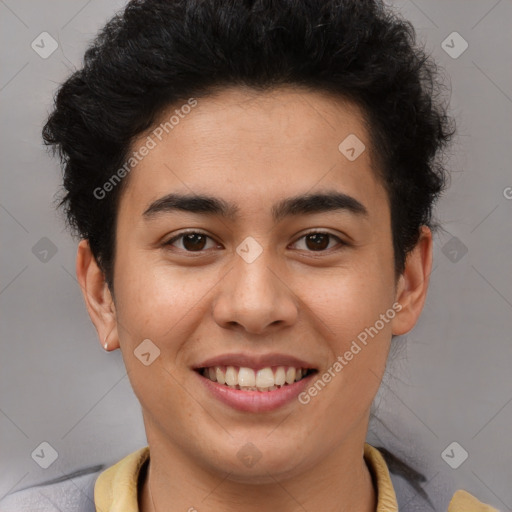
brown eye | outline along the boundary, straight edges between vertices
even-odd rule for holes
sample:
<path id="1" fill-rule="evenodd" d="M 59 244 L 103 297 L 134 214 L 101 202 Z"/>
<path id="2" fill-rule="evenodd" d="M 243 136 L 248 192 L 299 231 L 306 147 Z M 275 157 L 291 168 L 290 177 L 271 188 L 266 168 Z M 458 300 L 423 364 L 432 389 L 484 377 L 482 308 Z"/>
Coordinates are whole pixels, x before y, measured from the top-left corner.
<path id="1" fill-rule="evenodd" d="M 329 248 L 330 241 L 334 239 L 338 241 L 340 245 L 346 245 L 341 239 L 329 233 L 323 232 L 313 232 L 305 235 L 298 239 L 296 243 L 297 243 L 304 238 L 306 250 L 315 252 L 324 251 Z"/>
<path id="2" fill-rule="evenodd" d="M 166 246 L 174 246 L 175 241 L 181 240 L 182 247 L 177 247 L 188 252 L 199 252 L 205 249 L 207 242 L 210 237 L 202 233 L 196 232 L 190 232 L 188 233 L 183 233 L 173 238 L 164 244 Z"/>

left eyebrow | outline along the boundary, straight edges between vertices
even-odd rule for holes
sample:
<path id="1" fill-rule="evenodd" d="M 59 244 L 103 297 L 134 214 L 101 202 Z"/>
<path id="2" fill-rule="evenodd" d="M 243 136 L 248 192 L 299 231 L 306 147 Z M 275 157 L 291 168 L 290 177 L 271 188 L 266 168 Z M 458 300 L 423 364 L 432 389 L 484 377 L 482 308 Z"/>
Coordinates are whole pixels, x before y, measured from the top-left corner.
<path id="1" fill-rule="evenodd" d="M 359 216 L 368 217 L 368 210 L 364 205 L 353 197 L 336 191 L 328 191 L 323 193 L 299 195 L 282 200 L 272 206 L 272 216 L 275 224 L 286 217 L 336 211 L 344 211 Z M 179 194 L 171 193 L 154 201 L 143 213 L 143 217 L 148 220 L 152 219 L 164 213 L 170 213 L 176 210 L 208 215 L 217 215 L 231 220 L 235 220 L 240 211 L 237 205 L 213 196 L 188 194 Z"/>

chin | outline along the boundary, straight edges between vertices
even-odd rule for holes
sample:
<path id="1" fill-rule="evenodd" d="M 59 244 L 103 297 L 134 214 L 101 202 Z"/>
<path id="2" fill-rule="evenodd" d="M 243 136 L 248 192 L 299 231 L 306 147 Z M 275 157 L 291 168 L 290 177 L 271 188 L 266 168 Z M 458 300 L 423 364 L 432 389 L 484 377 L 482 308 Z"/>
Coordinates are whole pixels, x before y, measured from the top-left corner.
<path id="1" fill-rule="evenodd" d="M 253 443 L 246 441 L 240 448 L 233 452 L 228 459 L 210 461 L 215 467 L 215 471 L 230 475 L 226 478 L 234 482 L 252 484 L 275 484 L 276 480 L 287 479 L 300 473 L 310 466 L 314 465 L 312 461 L 308 464 L 307 455 L 296 447 L 302 443 L 293 442 L 288 446 L 281 445 L 280 449 L 276 449 L 276 443 L 263 445 L 263 440 L 256 449 L 257 441 Z"/>

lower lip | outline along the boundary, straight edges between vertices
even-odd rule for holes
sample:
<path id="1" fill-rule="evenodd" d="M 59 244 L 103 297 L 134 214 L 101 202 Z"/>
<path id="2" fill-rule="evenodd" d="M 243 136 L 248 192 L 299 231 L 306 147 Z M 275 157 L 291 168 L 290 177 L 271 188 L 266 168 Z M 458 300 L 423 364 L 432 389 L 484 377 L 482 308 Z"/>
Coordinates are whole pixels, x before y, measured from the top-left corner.
<path id="1" fill-rule="evenodd" d="M 262 392 L 258 391 L 244 391 L 231 388 L 225 385 L 214 382 L 203 376 L 199 372 L 195 372 L 203 384 L 211 394 L 219 400 L 235 409 L 246 412 L 265 412 L 277 409 L 293 401 L 309 385 L 311 379 L 317 373 L 315 372 L 300 380 L 289 385 L 285 385 L 275 390 Z"/>

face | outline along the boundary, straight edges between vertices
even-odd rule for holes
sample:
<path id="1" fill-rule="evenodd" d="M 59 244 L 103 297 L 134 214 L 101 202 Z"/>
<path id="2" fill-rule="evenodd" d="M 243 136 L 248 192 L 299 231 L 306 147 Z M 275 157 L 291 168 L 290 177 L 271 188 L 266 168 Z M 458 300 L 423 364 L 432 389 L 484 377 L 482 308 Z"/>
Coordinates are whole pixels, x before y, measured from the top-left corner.
<path id="1" fill-rule="evenodd" d="M 160 140 L 131 171 L 120 201 L 117 226 L 112 315 L 96 316 L 95 326 L 109 334 L 109 346 L 120 347 L 133 389 L 141 404 L 149 443 L 213 472 L 230 472 L 233 480 L 267 481 L 269 475 L 292 476 L 331 459 L 345 445 L 364 442 L 370 406 L 380 384 L 392 336 L 410 329 L 421 307 L 411 308 L 406 294 L 415 289 L 418 279 L 395 278 L 389 203 L 383 186 L 371 166 L 369 138 L 357 107 L 324 94 L 283 88 L 266 94 L 233 88 L 203 99 Z M 354 159 L 362 146 L 338 146 L 352 133 L 366 148 Z M 133 143 L 134 151 L 146 143 L 150 131 Z M 255 456 L 264 464 L 253 465 L 243 462 Z M 168 120 L 174 108 L 161 118 Z"/>

